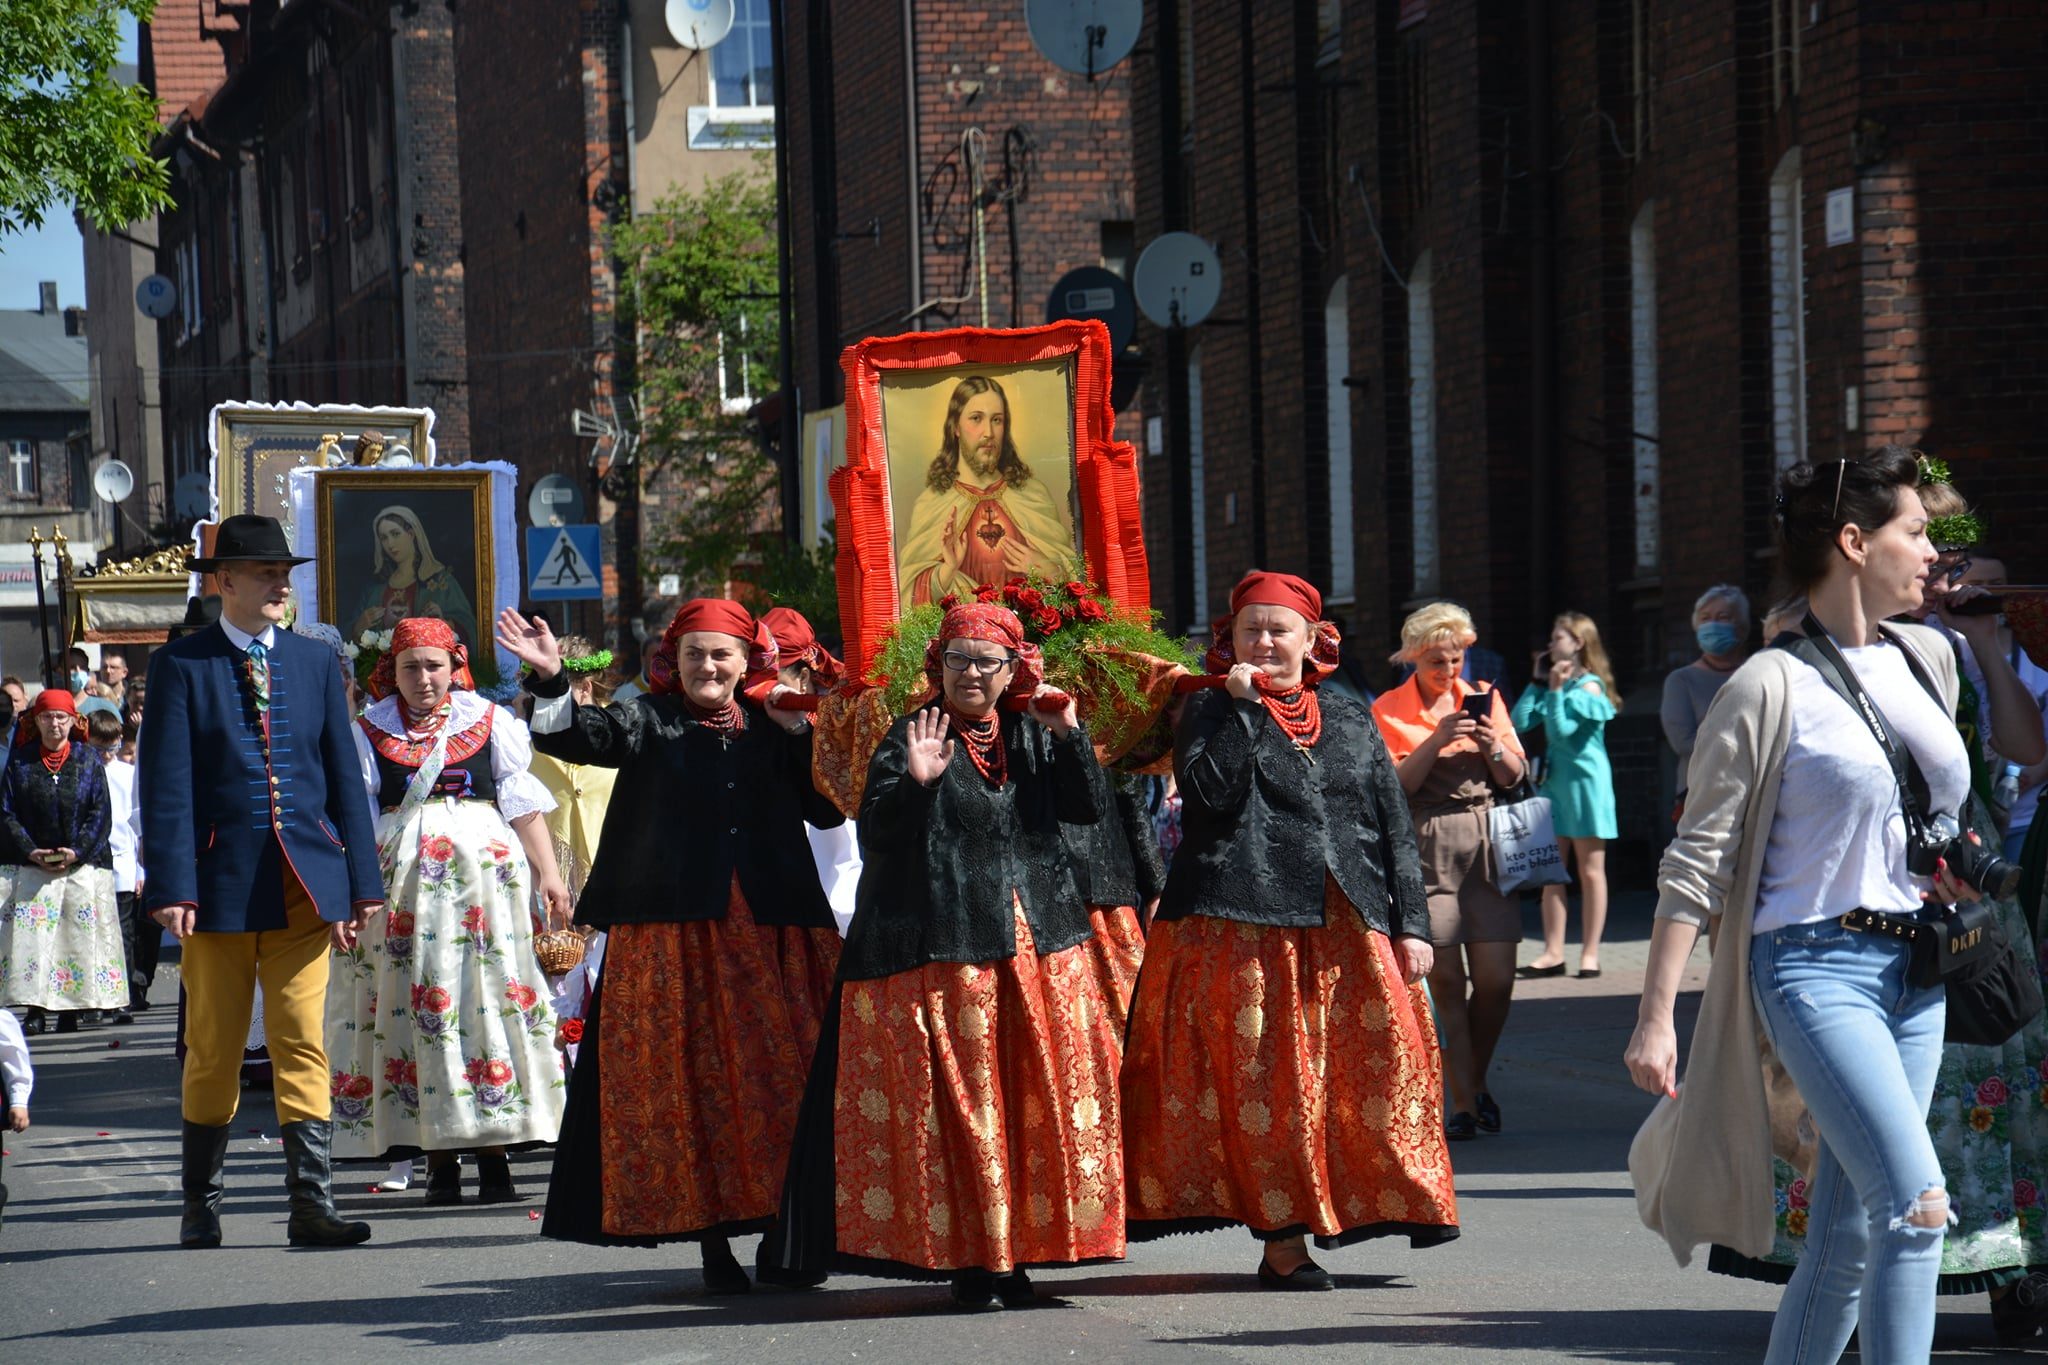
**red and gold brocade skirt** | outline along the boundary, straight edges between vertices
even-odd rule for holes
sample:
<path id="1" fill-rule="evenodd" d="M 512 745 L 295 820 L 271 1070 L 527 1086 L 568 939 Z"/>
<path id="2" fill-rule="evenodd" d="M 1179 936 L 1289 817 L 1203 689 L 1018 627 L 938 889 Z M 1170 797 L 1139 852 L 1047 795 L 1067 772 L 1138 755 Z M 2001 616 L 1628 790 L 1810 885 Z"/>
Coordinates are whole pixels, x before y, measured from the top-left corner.
<path id="1" fill-rule="evenodd" d="M 1268 926 L 1197 916 L 1153 924 L 1131 1025 L 1122 1080 L 1132 1240 L 1238 1223 L 1267 1238 L 1312 1233 L 1326 1246 L 1383 1235 L 1406 1235 L 1419 1246 L 1456 1236 L 1456 1205 L 1442 1119 L 1441 1056 L 1426 992 L 1404 984 L 1390 939 L 1368 928 L 1333 883 L 1327 883 L 1324 927 Z"/>
<path id="2" fill-rule="evenodd" d="M 843 983 L 838 1068 L 834 1105 L 836 1241 L 840 1255 L 930 1270 L 982 1268 L 1001 1275 L 1019 1266 L 1061 1264 L 1122 1257 L 1125 1244 L 1124 1180 L 1117 1099 L 1118 1037 L 1101 983 L 1106 970 L 1100 938 L 1040 957 L 1021 908 L 1016 909 L 1016 956 L 984 964 L 935 963 L 884 978 Z"/>
<path id="3" fill-rule="evenodd" d="M 623 925 L 609 930 L 601 987 L 599 1141 L 603 1164 L 602 1229 L 606 1235 L 662 1237 L 761 1223 L 776 1212 L 799 1104 L 837 967 L 842 942 L 834 929 L 757 926 L 735 879 L 725 920 Z"/>
<path id="4" fill-rule="evenodd" d="M 1088 909 L 1098 948 L 1090 957 L 1100 965 L 1104 997 L 1109 1007 L 1120 1050 L 1126 1030 L 1131 1002 L 1145 949 L 1145 936 L 1134 907 L 1089 905 Z"/>

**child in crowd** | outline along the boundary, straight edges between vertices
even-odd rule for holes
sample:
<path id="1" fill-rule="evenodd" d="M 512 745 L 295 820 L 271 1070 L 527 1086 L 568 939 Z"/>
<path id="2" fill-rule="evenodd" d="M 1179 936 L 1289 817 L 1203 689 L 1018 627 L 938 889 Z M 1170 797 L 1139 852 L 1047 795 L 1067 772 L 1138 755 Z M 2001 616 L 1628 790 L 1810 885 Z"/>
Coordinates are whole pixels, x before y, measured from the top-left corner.
<path id="1" fill-rule="evenodd" d="M 5 1132 L 22 1133 L 29 1127 L 29 1104 L 34 1078 L 27 1045 L 18 1019 L 11 1010 L 0 1009 L 0 1089 L 4 1089 L 6 1109 Z M 0 1181 L 0 1216 L 4 1216 L 8 1188 Z"/>

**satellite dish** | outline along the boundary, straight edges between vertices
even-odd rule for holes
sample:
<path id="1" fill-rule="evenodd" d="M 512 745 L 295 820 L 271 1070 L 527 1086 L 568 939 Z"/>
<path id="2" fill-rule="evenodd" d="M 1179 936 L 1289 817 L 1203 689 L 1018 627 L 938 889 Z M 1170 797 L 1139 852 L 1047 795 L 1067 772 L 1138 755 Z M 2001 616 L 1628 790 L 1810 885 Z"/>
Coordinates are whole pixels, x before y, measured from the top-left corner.
<path id="1" fill-rule="evenodd" d="M 582 491 L 574 481 L 561 474 L 549 474 L 537 480 L 529 495 L 528 511 L 530 523 L 537 527 L 557 527 L 568 524 L 579 524 L 583 521 L 584 499 Z"/>
<path id="2" fill-rule="evenodd" d="M 1141 254 L 1134 270 L 1132 283 L 1138 306 L 1149 320 L 1162 327 L 1192 327 L 1208 318 L 1220 299 L 1222 280 L 1221 263 L 1212 245 L 1190 232 L 1171 232 L 1154 239 Z"/>
<path id="3" fill-rule="evenodd" d="M 109 503 L 118 503 L 123 501 L 133 492 L 135 481 L 132 470 L 119 459 L 109 459 L 96 470 L 92 479 L 93 492 L 102 500 Z"/>
<path id="4" fill-rule="evenodd" d="M 1131 339 L 1137 321 L 1137 308 L 1131 288 L 1121 277 L 1106 268 L 1093 266 L 1078 268 L 1067 273 L 1053 286 L 1047 307 L 1047 321 L 1052 322 L 1067 319 L 1096 318 L 1109 329 L 1112 354 L 1121 352 Z"/>
<path id="5" fill-rule="evenodd" d="M 1119 63 L 1133 51 L 1139 37 L 1143 18 L 1143 0 L 1024 0 L 1026 29 L 1034 45 L 1048 60 L 1061 69 L 1093 78 Z"/>
<path id="6" fill-rule="evenodd" d="M 177 478 L 172 491 L 173 508 L 180 518 L 195 520 L 204 519 L 211 514 L 211 485 L 206 475 L 195 471 Z"/>
<path id="7" fill-rule="evenodd" d="M 683 47 L 694 50 L 703 50 L 714 46 L 728 36 L 735 22 L 735 0 L 667 0 L 664 14 L 666 26 L 674 40 Z"/>
<path id="8" fill-rule="evenodd" d="M 160 320 L 169 317 L 177 305 L 177 290 L 172 281 L 165 275 L 152 273 L 137 284 L 136 301 L 139 309 L 145 316 Z"/>

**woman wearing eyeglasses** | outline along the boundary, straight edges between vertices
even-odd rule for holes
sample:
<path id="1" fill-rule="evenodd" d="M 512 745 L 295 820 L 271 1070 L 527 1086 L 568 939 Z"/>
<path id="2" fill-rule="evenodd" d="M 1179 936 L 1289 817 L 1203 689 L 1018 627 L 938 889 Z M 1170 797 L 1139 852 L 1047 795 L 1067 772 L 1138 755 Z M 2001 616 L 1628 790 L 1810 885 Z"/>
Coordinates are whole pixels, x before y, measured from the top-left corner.
<path id="1" fill-rule="evenodd" d="M 785 1190 L 783 1271 L 811 1275 L 831 1265 L 904 1278 L 950 1278 L 956 1304 L 971 1309 L 1028 1303 L 1033 1293 L 1025 1268 L 1120 1258 L 1124 1249 L 1123 1179 L 1117 1086 L 1118 1044 L 1103 986 L 1108 948 L 1096 935 L 1072 870 L 1061 824 L 1093 824 L 1107 813 L 1106 783 L 1071 700 L 1043 686 L 1040 661 L 1013 612 L 977 603 L 949 609 L 925 661 L 941 703 L 897 720 L 871 759 L 859 820 L 865 863 L 840 972 L 839 997 L 811 1075 Z M 999 711 L 1004 696 L 1032 701 L 1027 713 Z"/>

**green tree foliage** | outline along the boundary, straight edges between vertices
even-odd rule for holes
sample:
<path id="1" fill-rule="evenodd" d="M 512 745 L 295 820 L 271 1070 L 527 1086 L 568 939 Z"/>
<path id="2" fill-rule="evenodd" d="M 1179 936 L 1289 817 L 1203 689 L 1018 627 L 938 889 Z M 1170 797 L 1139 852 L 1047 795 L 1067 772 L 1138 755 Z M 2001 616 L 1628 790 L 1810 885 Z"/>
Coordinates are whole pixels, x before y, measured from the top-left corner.
<path id="1" fill-rule="evenodd" d="M 0 0 L 0 236 L 39 225 L 53 204 L 74 203 L 97 228 L 116 228 L 171 207 L 167 164 L 148 155 L 158 130 L 155 99 L 140 86 L 119 84 L 114 73 L 120 41 L 119 18 L 125 12 L 146 23 L 156 0 Z"/>
<path id="2" fill-rule="evenodd" d="M 774 389 L 777 371 L 777 253 L 774 181 L 759 167 L 664 197 L 650 211 L 614 225 L 609 241 L 620 270 L 621 309 L 636 340 L 635 371 L 641 402 L 642 477 L 652 505 L 646 507 L 649 571 L 681 573 L 687 591 L 706 591 L 758 564 L 762 534 L 776 527 L 777 470 L 762 445 L 758 426 L 738 400 L 744 392 L 760 397 Z"/>

